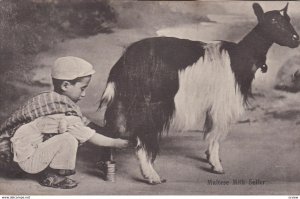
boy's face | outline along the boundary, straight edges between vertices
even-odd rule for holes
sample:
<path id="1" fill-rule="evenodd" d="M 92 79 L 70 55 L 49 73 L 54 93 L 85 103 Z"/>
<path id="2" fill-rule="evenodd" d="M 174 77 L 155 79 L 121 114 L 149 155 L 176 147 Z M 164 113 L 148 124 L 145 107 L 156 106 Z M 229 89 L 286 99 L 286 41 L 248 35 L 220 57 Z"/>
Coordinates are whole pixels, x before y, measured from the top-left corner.
<path id="1" fill-rule="evenodd" d="M 77 102 L 84 97 L 85 97 L 85 90 L 89 84 L 91 80 L 91 76 L 86 76 L 88 77 L 83 77 L 73 85 L 69 82 L 65 81 L 67 82 L 63 85 L 64 95 L 68 96 L 70 99 L 76 103 Z"/>

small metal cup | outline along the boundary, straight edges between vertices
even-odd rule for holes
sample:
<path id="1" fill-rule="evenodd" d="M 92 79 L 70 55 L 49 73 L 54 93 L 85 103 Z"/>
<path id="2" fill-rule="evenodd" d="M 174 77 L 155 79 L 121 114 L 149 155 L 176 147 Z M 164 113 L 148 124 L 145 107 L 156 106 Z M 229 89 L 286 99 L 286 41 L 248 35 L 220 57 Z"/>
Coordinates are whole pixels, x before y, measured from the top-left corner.
<path id="1" fill-rule="evenodd" d="M 116 163 L 113 159 L 113 151 L 111 148 L 110 155 L 110 160 L 104 162 L 104 161 L 99 162 L 97 163 L 100 171 L 105 181 L 114 182 L 116 181 Z"/>
<path id="2" fill-rule="evenodd" d="M 115 161 L 107 161 L 105 162 L 106 168 L 106 172 L 105 179 L 106 181 L 115 182 L 116 180 L 116 165 Z"/>
<path id="3" fill-rule="evenodd" d="M 116 165 L 115 161 L 104 161 L 106 162 L 101 162 L 97 163 L 98 165 L 98 167 L 100 171 L 101 176 L 102 176 L 105 181 L 114 182 L 116 181 Z"/>

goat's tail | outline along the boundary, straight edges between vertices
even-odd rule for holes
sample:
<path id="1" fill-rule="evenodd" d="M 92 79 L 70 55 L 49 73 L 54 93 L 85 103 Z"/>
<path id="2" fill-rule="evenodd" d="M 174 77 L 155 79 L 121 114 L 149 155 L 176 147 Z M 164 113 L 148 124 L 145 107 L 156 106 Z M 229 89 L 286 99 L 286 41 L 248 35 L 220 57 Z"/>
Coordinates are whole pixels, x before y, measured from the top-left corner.
<path id="1" fill-rule="evenodd" d="M 110 106 L 110 105 L 113 101 L 115 96 L 115 91 L 116 87 L 115 86 L 115 82 L 108 82 L 104 91 L 101 98 L 100 104 L 98 108 L 99 109 L 101 110 L 102 108 Z"/>

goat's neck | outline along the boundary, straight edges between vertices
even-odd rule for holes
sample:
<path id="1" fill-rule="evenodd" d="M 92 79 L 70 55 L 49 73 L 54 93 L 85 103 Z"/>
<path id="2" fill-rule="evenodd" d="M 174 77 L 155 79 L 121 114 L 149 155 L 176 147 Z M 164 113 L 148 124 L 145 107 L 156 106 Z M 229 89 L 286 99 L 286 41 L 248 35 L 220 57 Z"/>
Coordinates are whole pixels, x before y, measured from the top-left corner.
<path id="1" fill-rule="evenodd" d="M 270 39 L 265 36 L 264 35 L 259 25 L 258 25 L 248 33 L 237 45 L 237 46 L 239 53 L 241 53 L 242 56 L 250 57 L 255 60 L 256 59 L 263 56 L 267 56 L 266 55 L 269 49 L 273 43 Z"/>
<path id="2" fill-rule="evenodd" d="M 254 75 L 257 69 L 252 66 L 260 59 L 265 58 L 266 54 L 273 43 L 272 41 L 265 37 L 258 24 L 254 29 L 249 32 L 236 46 L 234 51 L 234 55 L 232 55 L 233 61 L 232 67 L 235 74 L 236 80 L 240 87 L 242 93 L 244 97 L 246 103 L 248 96 L 251 96 L 251 84 L 254 78 Z"/>

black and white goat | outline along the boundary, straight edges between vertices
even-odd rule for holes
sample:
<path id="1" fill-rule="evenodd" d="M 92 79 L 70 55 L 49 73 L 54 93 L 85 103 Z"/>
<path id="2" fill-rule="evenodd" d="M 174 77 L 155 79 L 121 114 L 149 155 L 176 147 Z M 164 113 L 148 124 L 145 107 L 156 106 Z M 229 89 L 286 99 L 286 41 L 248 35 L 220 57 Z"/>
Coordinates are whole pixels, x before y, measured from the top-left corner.
<path id="1" fill-rule="evenodd" d="M 153 163 L 159 150 L 159 140 L 162 132 L 169 129 L 169 125 L 175 125 L 181 129 L 189 129 L 199 123 L 200 118 L 206 117 L 204 125 L 205 137 L 209 144 L 207 152 L 207 157 L 213 171 L 217 173 L 224 173 L 219 157 L 219 140 L 225 137 L 229 130 L 230 124 L 236 121 L 243 112 L 251 89 L 251 84 L 258 66 L 266 73 L 265 61 L 267 52 L 273 43 L 294 48 L 299 45 L 299 37 L 290 23 L 290 19 L 287 13 L 288 4 L 284 9 L 270 11 L 265 13 L 259 4 L 254 3 L 253 8 L 259 24 L 238 43 L 223 41 L 209 44 L 198 41 L 194 41 L 169 37 L 160 37 L 143 39 L 130 45 L 110 71 L 106 88 L 103 94 L 100 107 L 107 107 L 105 115 L 106 128 L 116 136 L 127 137 L 137 141 L 136 153 L 139 160 L 142 174 L 149 183 L 156 184 L 163 181 L 153 167 Z"/>

